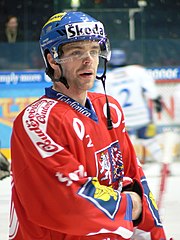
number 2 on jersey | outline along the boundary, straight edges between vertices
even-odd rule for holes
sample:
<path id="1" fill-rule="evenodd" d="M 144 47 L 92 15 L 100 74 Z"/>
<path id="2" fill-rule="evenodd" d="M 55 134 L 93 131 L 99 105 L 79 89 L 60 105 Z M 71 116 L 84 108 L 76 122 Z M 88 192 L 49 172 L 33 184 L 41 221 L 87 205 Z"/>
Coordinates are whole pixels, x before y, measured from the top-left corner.
<path id="1" fill-rule="evenodd" d="M 125 100 L 121 102 L 123 108 L 128 107 L 132 105 L 132 102 L 130 100 L 130 90 L 126 88 L 122 89 L 121 90 L 119 93 L 120 96 L 124 95 L 124 96 L 123 100 Z"/>

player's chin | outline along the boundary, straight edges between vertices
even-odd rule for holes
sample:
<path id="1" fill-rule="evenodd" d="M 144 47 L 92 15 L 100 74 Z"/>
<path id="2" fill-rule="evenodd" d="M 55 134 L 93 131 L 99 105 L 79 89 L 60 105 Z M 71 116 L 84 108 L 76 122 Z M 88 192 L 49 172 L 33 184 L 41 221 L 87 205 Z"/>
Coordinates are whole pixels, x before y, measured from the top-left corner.
<path id="1" fill-rule="evenodd" d="M 85 76 L 81 76 L 81 82 L 85 85 L 93 85 L 94 84 L 95 76 L 93 75 L 83 75 Z"/>
<path id="2" fill-rule="evenodd" d="M 85 90 L 87 90 L 91 89 L 94 85 L 94 79 L 88 81 L 87 80 L 83 80 L 81 83 L 81 88 Z"/>
<path id="3" fill-rule="evenodd" d="M 88 82 L 84 83 L 83 88 L 86 90 L 88 90 L 92 88 L 94 84 L 94 80 L 92 83 L 92 81 L 90 82 L 86 83 Z"/>

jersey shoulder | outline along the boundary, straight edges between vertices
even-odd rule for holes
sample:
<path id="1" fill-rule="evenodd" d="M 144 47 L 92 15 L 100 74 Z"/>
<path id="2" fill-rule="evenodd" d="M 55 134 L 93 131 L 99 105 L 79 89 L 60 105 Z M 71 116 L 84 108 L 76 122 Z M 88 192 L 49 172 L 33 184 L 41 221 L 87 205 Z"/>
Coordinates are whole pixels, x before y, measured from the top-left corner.
<path id="1" fill-rule="evenodd" d="M 93 104 L 104 105 L 106 102 L 107 104 L 106 99 L 106 98 L 105 94 L 93 92 L 88 92 L 88 96 L 90 100 Z M 111 95 L 109 95 L 107 94 L 108 101 L 109 103 L 117 105 L 121 110 L 121 107 L 118 101 Z"/>
<path id="2" fill-rule="evenodd" d="M 58 102 L 56 99 L 52 99 L 47 97 L 44 95 L 38 99 L 25 107 L 17 116 L 14 121 L 14 123 L 21 121 L 25 115 L 26 117 L 34 119 L 35 118 L 38 116 L 40 117 L 38 118 L 39 120 L 41 116 L 42 117 L 46 116 L 44 115 L 49 115 L 49 114 L 54 108 L 54 106 L 56 106 Z"/>
<path id="3" fill-rule="evenodd" d="M 88 96 L 91 101 L 92 102 L 96 100 L 99 100 L 103 102 L 106 102 L 106 98 L 105 94 L 101 93 L 93 92 L 88 92 Z M 115 101 L 117 101 L 112 96 L 107 94 L 108 98 L 108 100 Z"/>
<path id="4" fill-rule="evenodd" d="M 96 99 L 100 99 L 105 97 L 105 94 L 101 93 L 93 92 L 88 92 L 87 96 L 88 96 L 91 101 L 95 100 Z"/>

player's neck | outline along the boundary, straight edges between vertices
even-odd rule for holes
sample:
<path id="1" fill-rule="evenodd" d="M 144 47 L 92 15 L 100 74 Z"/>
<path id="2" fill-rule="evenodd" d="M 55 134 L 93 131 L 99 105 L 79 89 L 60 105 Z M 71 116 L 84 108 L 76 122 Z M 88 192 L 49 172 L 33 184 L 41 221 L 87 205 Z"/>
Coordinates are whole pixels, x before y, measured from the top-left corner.
<path id="1" fill-rule="evenodd" d="M 59 83 L 61 84 L 54 84 L 52 88 L 53 89 L 56 91 L 61 93 L 73 99 L 78 102 L 83 106 L 85 106 L 87 94 L 87 91 L 76 89 L 75 89 L 71 87 L 68 90 L 63 84 Z"/>

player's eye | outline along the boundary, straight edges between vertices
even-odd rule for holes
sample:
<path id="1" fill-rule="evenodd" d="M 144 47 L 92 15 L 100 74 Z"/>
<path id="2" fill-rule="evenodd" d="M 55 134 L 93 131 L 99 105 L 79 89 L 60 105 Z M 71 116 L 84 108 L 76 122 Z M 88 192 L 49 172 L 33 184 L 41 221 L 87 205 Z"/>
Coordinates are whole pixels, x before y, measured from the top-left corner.
<path id="1" fill-rule="evenodd" d="M 70 54 L 70 56 L 77 58 L 81 57 L 83 54 L 83 52 L 78 50 L 74 50 L 76 51 L 72 51 Z"/>
<path id="2" fill-rule="evenodd" d="M 96 57 L 99 56 L 99 50 L 92 50 L 91 49 L 90 54 L 92 57 Z"/>

